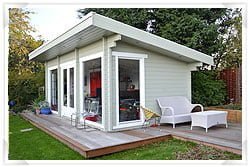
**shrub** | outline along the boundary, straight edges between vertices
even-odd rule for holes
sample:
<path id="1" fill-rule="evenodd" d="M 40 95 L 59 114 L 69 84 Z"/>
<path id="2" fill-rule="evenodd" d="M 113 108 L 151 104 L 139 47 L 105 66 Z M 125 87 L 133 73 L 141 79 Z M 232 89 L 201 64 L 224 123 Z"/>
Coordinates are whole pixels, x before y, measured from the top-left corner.
<path id="1" fill-rule="evenodd" d="M 199 103 L 205 106 L 208 106 L 221 105 L 225 102 L 226 96 L 226 86 L 224 82 L 224 81 L 217 79 L 217 72 L 215 71 L 194 71 L 196 72 L 192 72 L 192 102 L 195 103 Z"/>
<path id="2" fill-rule="evenodd" d="M 9 81 L 8 86 L 9 100 L 13 100 L 17 103 L 16 104 L 13 108 L 13 110 L 19 112 L 25 109 L 31 104 L 33 100 L 39 97 L 39 93 L 38 91 L 39 87 L 45 86 L 44 85 L 44 72 L 36 73 L 28 73 L 28 72 L 21 75 L 19 75 L 15 72 L 11 71 L 9 73 Z"/>
<path id="3" fill-rule="evenodd" d="M 219 106 L 221 108 L 225 109 L 238 110 L 242 110 L 242 105 L 240 104 L 234 104 L 230 103 L 230 104 Z"/>

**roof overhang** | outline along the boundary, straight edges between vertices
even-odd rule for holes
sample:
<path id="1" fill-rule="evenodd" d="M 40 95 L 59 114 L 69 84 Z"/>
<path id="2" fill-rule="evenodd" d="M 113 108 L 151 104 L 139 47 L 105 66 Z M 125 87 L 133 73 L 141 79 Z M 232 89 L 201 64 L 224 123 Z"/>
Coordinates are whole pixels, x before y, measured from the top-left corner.
<path id="1" fill-rule="evenodd" d="M 183 61 L 190 62 L 202 62 L 213 66 L 213 58 L 210 56 L 195 50 L 176 43 L 166 39 L 160 37 L 125 24 L 98 14 L 91 12 L 85 16 L 83 20 L 78 24 L 64 33 L 53 40 L 44 44 L 29 54 L 29 59 L 44 62 L 69 52 L 73 50 L 87 45 L 101 39 L 102 37 L 117 34 L 121 35 L 122 39 L 121 40 L 134 45 L 164 54 Z"/>

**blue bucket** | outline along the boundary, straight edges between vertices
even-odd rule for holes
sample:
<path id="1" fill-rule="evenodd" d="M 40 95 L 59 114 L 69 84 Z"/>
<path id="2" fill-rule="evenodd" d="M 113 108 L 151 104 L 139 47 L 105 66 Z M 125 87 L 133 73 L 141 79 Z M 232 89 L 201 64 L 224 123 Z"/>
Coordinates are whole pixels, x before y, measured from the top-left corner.
<path id="1" fill-rule="evenodd" d="M 46 114 L 47 115 L 52 113 L 50 108 L 41 108 L 40 110 L 40 114 Z"/>

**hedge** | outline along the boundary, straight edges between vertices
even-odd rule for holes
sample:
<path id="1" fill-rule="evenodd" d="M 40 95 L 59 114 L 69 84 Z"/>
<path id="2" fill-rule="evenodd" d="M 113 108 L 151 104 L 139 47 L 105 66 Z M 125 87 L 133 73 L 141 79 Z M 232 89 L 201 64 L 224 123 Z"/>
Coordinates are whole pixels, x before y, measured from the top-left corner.
<path id="1" fill-rule="evenodd" d="M 19 75 L 15 72 L 11 71 L 9 73 L 8 88 L 9 100 L 14 100 L 16 104 L 13 108 L 14 111 L 19 112 L 25 109 L 31 104 L 33 100 L 39 97 L 39 88 L 44 86 L 44 72 L 34 73 L 25 73 L 21 75 Z"/>
<path id="2" fill-rule="evenodd" d="M 226 91 L 226 85 L 224 82 L 224 81 L 217 79 L 218 74 L 217 71 L 194 71 L 196 72 L 192 72 L 192 102 L 195 103 L 199 103 L 205 106 L 212 106 L 221 105 L 225 103 L 226 97 L 227 96 Z"/>

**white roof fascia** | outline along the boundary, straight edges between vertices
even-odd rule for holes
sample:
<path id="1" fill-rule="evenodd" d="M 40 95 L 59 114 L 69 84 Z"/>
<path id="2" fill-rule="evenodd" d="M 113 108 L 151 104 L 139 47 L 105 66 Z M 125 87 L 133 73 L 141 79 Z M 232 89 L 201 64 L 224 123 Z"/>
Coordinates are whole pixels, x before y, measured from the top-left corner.
<path id="1" fill-rule="evenodd" d="M 93 21 L 93 18 L 94 12 L 89 12 L 83 19 L 83 21 L 82 21 L 67 31 L 56 38 L 50 41 L 49 42 L 42 45 L 33 51 L 29 54 L 29 60 L 31 60 L 42 53 L 59 44 L 70 37 L 88 27 L 92 25 Z"/>
<path id="2" fill-rule="evenodd" d="M 212 65 L 214 64 L 213 59 L 214 58 L 210 56 L 195 50 L 168 40 L 155 35 L 133 27 L 128 25 L 109 18 L 95 13 L 92 17 L 93 17 L 93 25 L 116 33 L 119 34 L 138 40 L 143 42 L 169 51 L 192 59 Z"/>

